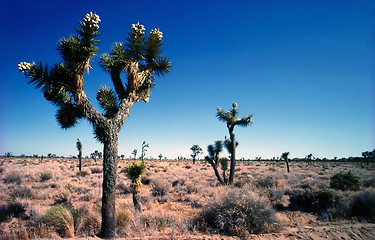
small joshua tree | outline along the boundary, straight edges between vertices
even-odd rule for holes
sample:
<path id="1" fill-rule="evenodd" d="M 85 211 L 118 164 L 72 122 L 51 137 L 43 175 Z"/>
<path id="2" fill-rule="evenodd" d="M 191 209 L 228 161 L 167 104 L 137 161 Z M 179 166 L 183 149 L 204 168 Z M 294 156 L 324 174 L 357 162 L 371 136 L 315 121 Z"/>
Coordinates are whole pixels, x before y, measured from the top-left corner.
<path id="1" fill-rule="evenodd" d="M 230 138 L 229 140 L 227 150 L 229 146 L 231 155 L 230 158 L 231 163 L 230 166 L 229 184 L 233 184 L 234 174 L 235 170 L 236 156 L 236 147 L 238 144 L 235 139 L 234 128 L 236 126 L 246 127 L 250 125 L 252 121 L 253 114 L 250 115 L 246 117 L 244 117 L 240 119 L 238 118 L 237 103 L 233 103 L 232 105 L 232 109 L 231 110 L 224 113 L 219 106 L 218 108 L 217 106 L 217 115 L 216 115 L 219 120 L 226 123 L 229 133 Z"/>
<path id="2" fill-rule="evenodd" d="M 125 171 L 128 177 L 132 182 L 132 187 L 133 201 L 134 207 L 137 212 L 141 212 L 141 206 L 139 202 L 138 197 L 142 183 L 141 182 L 141 176 L 145 171 L 145 167 L 144 163 L 140 161 L 137 161 L 133 163 L 126 166 Z"/>
<path id="3" fill-rule="evenodd" d="M 141 159 L 143 163 L 144 159 L 144 158 L 146 154 L 147 150 L 148 147 L 149 149 L 149 144 L 145 142 L 147 141 L 143 141 L 142 146 Z"/>
<path id="4" fill-rule="evenodd" d="M 289 159 L 288 158 L 289 152 L 284 152 L 283 154 L 282 152 L 281 158 L 284 159 L 285 163 L 286 161 L 287 170 L 288 174 L 290 172 L 289 165 Z"/>
<path id="5" fill-rule="evenodd" d="M 160 162 L 163 157 L 162 153 L 161 155 L 160 153 L 158 157 L 159 159 Z"/>
<path id="6" fill-rule="evenodd" d="M 133 154 L 133 158 L 136 159 L 137 151 L 135 148 L 132 153 Z"/>
<path id="7" fill-rule="evenodd" d="M 312 162 L 312 157 L 313 155 L 311 153 L 306 156 L 307 159 L 309 164 L 313 163 Z"/>
<path id="8" fill-rule="evenodd" d="M 78 156 L 79 162 L 79 171 L 83 170 L 82 169 L 82 145 L 79 138 L 78 137 L 76 144 L 77 149 L 79 152 Z"/>
<path id="9" fill-rule="evenodd" d="M 193 153 L 190 155 L 193 159 L 193 164 L 195 164 L 196 158 L 198 155 L 203 153 L 202 150 L 202 148 L 198 145 L 193 145 L 190 149 Z"/>
<path id="10" fill-rule="evenodd" d="M 212 145 L 207 146 L 208 156 L 205 157 L 205 160 L 210 163 L 214 170 L 214 172 L 220 184 L 225 185 L 226 185 L 226 183 L 220 175 L 219 171 L 218 170 L 218 166 L 220 162 L 220 153 L 222 150 L 223 146 L 221 141 L 214 141 L 216 142 Z"/>
<path id="11" fill-rule="evenodd" d="M 96 110 L 88 98 L 84 90 L 84 80 L 85 72 L 92 68 L 90 64 L 98 51 L 99 22 L 101 21 L 98 15 L 90 12 L 85 17 L 76 30 L 77 34 L 59 40 L 57 48 L 62 58 L 62 62 L 51 66 L 40 63 L 32 63 L 22 62 L 18 64 L 18 69 L 30 79 L 29 83 L 34 84 L 41 90 L 46 100 L 50 102 L 57 107 L 57 120 L 61 127 L 65 129 L 75 126 L 79 119 L 85 118 L 92 124 L 96 138 L 104 145 L 103 151 L 102 218 L 100 237 L 105 238 L 115 238 L 115 213 L 116 185 L 118 158 L 118 145 L 119 133 L 134 103 L 141 101 L 148 102 L 151 88 L 155 83 L 155 76 L 163 76 L 170 71 L 171 61 L 162 56 L 162 43 L 163 33 L 158 29 L 154 29 L 146 36 L 144 26 L 138 23 L 132 25 L 125 43 L 114 43 L 109 53 L 102 54 L 100 58 L 100 66 L 109 74 L 115 90 L 105 87 L 100 88 L 96 96 L 103 113 Z M 121 76 L 126 77 L 124 81 Z"/>
<path id="12" fill-rule="evenodd" d="M 94 160 L 96 164 L 96 161 L 99 156 L 99 152 L 100 151 L 96 150 L 94 152 L 90 154 L 91 158 L 94 159 Z"/>

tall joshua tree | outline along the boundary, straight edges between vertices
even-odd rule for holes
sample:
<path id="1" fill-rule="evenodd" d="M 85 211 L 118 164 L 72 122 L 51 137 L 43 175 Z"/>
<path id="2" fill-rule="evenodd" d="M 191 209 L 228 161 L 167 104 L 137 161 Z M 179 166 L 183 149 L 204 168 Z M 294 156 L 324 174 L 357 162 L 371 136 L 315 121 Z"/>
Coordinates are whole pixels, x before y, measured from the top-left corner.
<path id="1" fill-rule="evenodd" d="M 132 153 L 133 154 L 133 158 L 136 159 L 137 151 L 137 149 L 134 149 Z"/>
<path id="2" fill-rule="evenodd" d="M 79 171 L 83 170 L 82 169 L 82 143 L 81 143 L 79 138 L 78 138 L 76 143 L 76 147 L 79 152 L 78 156 L 79 162 Z"/>
<path id="3" fill-rule="evenodd" d="M 147 141 L 143 141 L 142 146 L 141 159 L 143 163 L 144 159 L 144 158 L 146 154 L 147 150 L 148 147 L 149 149 L 149 144 L 145 142 Z"/>
<path id="4" fill-rule="evenodd" d="M 114 43 L 109 53 L 102 54 L 100 58 L 101 67 L 108 73 L 114 86 L 114 91 L 108 87 L 101 87 L 96 96 L 103 113 L 96 110 L 88 99 L 84 90 L 84 75 L 91 67 L 90 63 L 98 51 L 98 32 L 100 20 L 99 16 L 90 12 L 85 17 L 76 30 L 77 34 L 59 40 L 57 48 L 62 58 L 62 62 L 51 66 L 40 63 L 31 63 L 21 62 L 18 66 L 20 71 L 24 73 L 26 77 L 30 79 L 29 83 L 41 90 L 45 98 L 57 107 L 56 119 L 63 129 L 74 127 L 79 119 L 85 118 L 92 124 L 96 138 L 104 145 L 103 164 L 102 218 L 101 232 L 100 236 L 104 238 L 115 238 L 115 197 L 116 173 L 118 161 L 118 146 L 119 132 L 129 114 L 130 109 L 135 102 L 142 101 L 148 102 L 151 89 L 155 80 L 154 76 L 162 76 L 170 71 L 171 61 L 162 56 L 162 32 L 155 28 L 146 36 L 144 26 L 138 23 L 132 25 L 125 43 Z M 122 79 L 121 73 L 125 73 L 126 79 Z"/>
<path id="5" fill-rule="evenodd" d="M 238 118 L 237 103 L 233 103 L 232 105 L 232 109 L 231 110 L 224 113 L 219 106 L 218 108 L 217 106 L 217 113 L 216 115 L 218 119 L 219 120 L 226 123 L 229 133 L 230 138 L 226 144 L 225 144 L 227 148 L 231 155 L 230 158 L 230 167 L 229 184 L 233 183 L 235 167 L 236 159 L 236 151 L 235 151 L 238 144 L 235 139 L 234 128 L 236 126 L 246 127 L 250 125 L 252 121 L 253 114 L 250 115 L 246 117 L 244 117 L 240 119 Z"/>

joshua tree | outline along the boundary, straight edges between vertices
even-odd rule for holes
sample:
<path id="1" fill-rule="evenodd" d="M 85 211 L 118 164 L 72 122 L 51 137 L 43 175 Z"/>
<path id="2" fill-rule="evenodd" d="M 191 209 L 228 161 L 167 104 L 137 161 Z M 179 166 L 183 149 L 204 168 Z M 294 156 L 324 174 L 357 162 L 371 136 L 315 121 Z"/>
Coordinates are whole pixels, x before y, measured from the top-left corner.
<path id="1" fill-rule="evenodd" d="M 96 150 L 94 152 L 90 154 L 91 158 L 94 159 L 94 160 L 96 164 L 96 160 L 99 156 L 99 152 L 100 151 Z"/>
<path id="2" fill-rule="evenodd" d="M 220 184 L 224 185 L 226 184 L 222 177 L 221 177 L 219 172 L 218 170 L 218 166 L 220 162 L 219 160 L 220 158 L 220 153 L 222 150 L 222 142 L 220 141 L 214 141 L 216 142 L 212 145 L 207 146 L 208 156 L 205 157 L 205 160 L 210 163 L 214 170 L 216 176 Z"/>
<path id="3" fill-rule="evenodd" d="M 283 154 L 282 152 L 281 158 L 283 158 L 285 160 L 287 168 L 287 172 L 289 173 L 290 172 L 289 165 L 289 159 L 288 158 L 289 152 L 284 152 Z"/>
<path id="4" fill-rule="evenodd" d="M 163 155 L 161 154 L 159 154 L 158 159 L 159 157 L 159 162 L 163 157 Z"/>
<path id="5" fill-rule="evenodd" d="M 313 163 L 312 162 L 312 157 L 313 155 L 311 153 L 306 156 L 307 159 L 309 164 Z"/>
<path id="6" fill-rule="evenodd" d="M 79 162 L 79 171 L 81 171 L 82 165 L 82 145 L 79 138 L 78 137 L 76 144 L 77 149 L 79 152 L 78 156 Z"/>
<path id="7" fill-rule="evenodd" d="M 140 161 L 137 161 L 133 163 L 126 166 L 125 171 L 126 172 L 128 177 L 132 182 L 133 203 L 136 211 L 139 212 L 141 211 L 141 206 L 138 200 L 138 195 L 142 184 L 141 181 L 141 176 L 145 171 L 145 167 L 144 163 Z"/>
<path id="8" fill-rule="evenodd" d="M 132 153 L 134 158 L 135 159 L 136 159 L 137 151 L 135 148 Z"/>
<path id="9" fill-rule="evenodd" d="M 193 145 L 190 149 L 193 153 L 190 155 L 193 159 L 193 164 L 195 164 L 196 158 L 198 155 L 203 153 L 202 150 L 201 146 L 200 148 L 199 145 Z"/>
<path id="10" fill-rule="evenodd" d="M 126 39 L 126 43 L 114 43 L 109 53 L 102 54 L 100 58 L 100 66 L 109 74 L 115 90 L 103 86 L 97 93 L 96 98 L 103 109 L 103 113 L 98 112 L 90 102 L 84 90 L 84 75 L 91 67 L 90 63 L 98 51 L 97 46 L 99 42 L 96 38 L 99 34 L 98 29 L 100 20 L 99 16 L 90 12 L 85 17 L 77 29 L 77 34 L 59 40 L 57 48 L 62 58 L 62 62 L 51 66 L 40 63 L 31 63 L 21 62 L 17 67 L 30 79 L 29 83 L 34 84 L 41 90 L 45 98 L 57 107 L 57 122 L 65 129 L 75 126 L 79 119 L 85 118 L 92 124 L 96 138 L 104 145 L 102 207 L 102 222 L 100 236 L 104 238 L 115 238 L 115 190 L 118 159 L 118 146 L 119 132 L 129 114 L 130 109 L 135 102 L 142 101 L 148 102 L 151 88 L 155 82 L 154 75 L 162 76 L 170 71 L 171 61 L 162 56 L 162 32 L 155 28 L 146 36 L 144 26 L 138 23 L 131 26 L 131 30 Z M 126 77 L 124 81 L 121 76 Z"/>
<path id="11" fill-rule="evenodd" d="M 147 150 L 147 149 L 149 146 L 148 142 L 147 144 L 146 141 L 143 141 L 142 146 L 142 148 L 141 159 L 143 163 L 144 159 L 144 158 L 146 154 Z"/>
<path id="12" fill-rule="evenodd" d="M 232 105 L 232 109 L 231 110 L 224 113 L 222 111 L 220 107 L 217 107 L 217 115 L 216 115 L 219 120 L 224 122 L 228 125 L 227 126 L 229 133 L 230 138 L 228 143 L 231 150 L 231 154 L 230 158 L 231 162 L 230 167 L 229 184 L 233 183 L 235 167 L 236 159 L 235 151 L 238 144 L 235 139 L 234 128 L 237 125 L 242 127 L 246 127 L 250 125 L 252 121 L 253 114 L 250 115 L 246 117 L 244 117 L 240 119 L 238 118 L 237 103 L 233 103 Z"/>

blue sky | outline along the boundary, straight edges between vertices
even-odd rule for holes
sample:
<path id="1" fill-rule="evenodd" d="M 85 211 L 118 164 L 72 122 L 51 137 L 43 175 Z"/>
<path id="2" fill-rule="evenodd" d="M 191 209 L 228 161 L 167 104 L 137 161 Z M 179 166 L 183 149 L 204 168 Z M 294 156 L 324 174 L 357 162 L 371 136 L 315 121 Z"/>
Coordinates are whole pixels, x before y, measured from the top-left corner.
<path id="1" fill-rule="evenodd" d="M 364 151 L 372 150 L 375 146 L 374 78 L 375 2 L 370 0 L 348 1 L 344 0 L 268 1 L 247 1 L 243 0 L 225 1 L 91 1 L 5 1 L 0 2 L 0 35 L 1 67 L 0 76 L 2 84 L 0 91 L 0 154 L 7 152 L 30 155 L 39 154 L 76 155 L 75 143 L 77 138 L 81 139 L 83 146 L 83 154 L 88 155 L 95 150 L 102 151 L 102 146 L 93 138 L 91 126 L 83 119 L 77 127 L 61 131 L 55 119 L 55 108 L 43 98 L 41 93 L 30 85 L 16 67 L 20 61 L 42 61 L 51 65 L 60 61 L 56 46 L 58 40 L 75 33 L 74 29 L 87 13 L 91 11 L 100 15 L 100 54 L 109 50 L 113 42 L 124 42 L 131 25 L 138 22 L 146 26 L 146 32 L 157 27 L 163 32 L 164 54 L 172 59 L 172 72 L 165 77 L 156 79 L 156 86 L 152 91 L 149 103 L 135 103 L 120 133 L 119 153 L 129 157 L 133 149 L 140 150 L 143 140 L 151 145 L 146 155 L 156 157 L 160 154 L 169 158 L 180 156 L 189 157 L 192 144 L 199 144 L 207 155 L 206 146 L 228 135 L 225 124 L 216 120 L 216 105 L 226 110 L 236 101 L 241 116 L 254 113 L 253 125 L 247 128 L 236 127 L 235 132 L 238 141 L 237 158 L 279 157 L 282 152 L 289 151 L 291 157 L 303 157 L 310 153 L 317 157 L 324 158 L 359 156 Z M 96 107 L 95 93 L 103 85 L 111 86 L 110 78 L 98 65 L 98 58 L 94 58 L 93 69 L 85 78 L 85 91 Z"/>

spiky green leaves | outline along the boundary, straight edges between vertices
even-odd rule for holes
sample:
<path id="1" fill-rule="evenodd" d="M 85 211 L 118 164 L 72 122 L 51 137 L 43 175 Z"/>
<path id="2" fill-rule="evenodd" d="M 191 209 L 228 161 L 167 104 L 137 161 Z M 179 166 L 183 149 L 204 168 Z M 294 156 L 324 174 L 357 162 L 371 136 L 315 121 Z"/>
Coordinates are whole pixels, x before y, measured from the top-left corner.
<path id="1" fill-rule="evenodd" d="M 99 102 L 100 105 L 104 111 L 104 115 L 108 118 L 110 118 L 114 117 L 118 110 L 119 105 L 115 92 L 107 87 L 102 87 L 98 92 L 96 98 Z"/>
<path id="2" fill-rule="evenodd" d="M 286 161 L 288 161 L 289 152 L 284 152 L 283 154 L 282 152 L 281 158 L 285 160 Z"/>
<path id="3" fill-rule="evenodd" d="M 237 125 L 242 126 L 240 127 L 245 127 L 249 126 L 252 122 L 252 120 L 253 114 L 250 115 L 242 118 L 240 119 L 238 118 L 237 103 L 233 103 L 232 105 L 232 109 L 224 113 L 219 106 L 218 108 L 217 106 L 217 113 L 216 115 L 219 121 L 226 122 L 228 126 L 233 127 Z"/>
<path id="4" fill-rule="evenodd" d="M 232 155 L 233 153 L 233 145 L 230 139 L 225 138 L 224 145 L 227 150 L 229 153 L 230 154 Z M 238 143 L 237 140 L 234 147 L 237 147 L 238 145 Z"/>
<path id="5" fill-rule="evenodd" d="M 100 59 L 100 63 L 102 67 L 104 70 L 109 72 L 114 71 L 121 71 L 125 70 L 129 60 L 129 58 L 126 52 L 122 43 L 114 43 L 111 49 L 109 54 L 107 53 L 101 55 Z"/>
<path id="6" fill-rule="evenodd" d="M 82 144 L 79 138 L 78 137 L 76 144 L 76 146 L 77 150 L 81 151 L 82 149 Z"/>
<path id="7" fill-rule="evenodd" d="M 86 15 L 83 22 L 80 22 L 80 28 L 76 29 L 78 35 L 71 36 L 60 40 L 57 48 L 61 55 L 64 61 L 64 63 L 70 70 L 77 71 L 81 71 L 86 70 L 90 67 L 89 62 L 98 50 L 97 45 L 100 41 L 93 39 L 101 34 L 97 31 L 99 28 L 98 24 L 100 20 L 99 16 L 91 12 Z"/>
<path id="8" fill-rule="evenodd" d="M 141 175 L 145 172 L 146 168 L 143 162 L 141 161 L 137 161 L 133 163 L 126 166 L 125 171 L 129 179 L 133 181 L 137 180 Z"/>
<path id="9" fill-rule="evenodd" d="M 66 103 L 68 104 L 61 105 L 57 111 L 56 116 L 56 118 L 61 128 L 66 129 L 70 128 L 74 126 L 75 126 L 79 119 L 83 117 L 83 116 L 80 110 L 74 105 L 70 103 Z"/>
<path id="10" fill-rule="evenodd" d="M 205 158 L 205 160 L 212 164 L 212 163 L 216 165 L 218 164 L 220 152 L 222 151 L 223 147 L 222 141 L 215 141 L 215 143 L 208 146 L 207 149 L 209 155 Z"/>
<path id="11" fill-rule="evenodd" d="M 144 34 L 145 29 L 143 25 L 142 25 L 138 23 L 136 24 L 132 24 L 131 31 L 127 39 L 127 44 L 126 44 L 128 56 L 135 61 L 139 61 L 144 60 L 144 54 L 146 37 L 145 39 Z"/>

